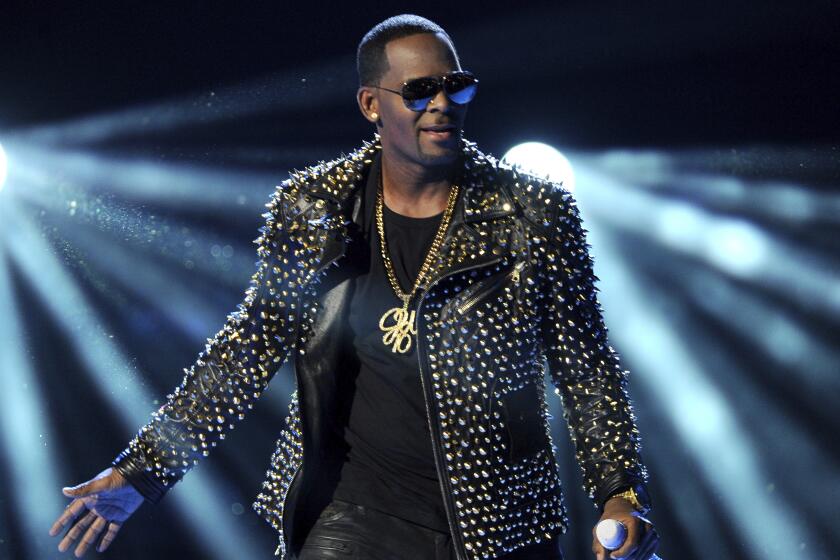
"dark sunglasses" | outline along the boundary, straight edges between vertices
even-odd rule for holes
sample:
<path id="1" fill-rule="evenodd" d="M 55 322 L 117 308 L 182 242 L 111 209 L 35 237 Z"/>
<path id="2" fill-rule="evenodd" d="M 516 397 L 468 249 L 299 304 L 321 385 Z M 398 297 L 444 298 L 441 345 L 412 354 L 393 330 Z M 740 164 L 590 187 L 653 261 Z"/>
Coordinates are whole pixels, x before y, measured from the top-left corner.
<path id="1" fill-rule="evenodd" d="M 438 77 L 423 77 L 410 80 L 404 83 L 400 91 L 373 85 L 367 87 L 373 87 L 401 95 L 405 106 L 412 111 L 424 111 L 429 103 L 442 89 L 449 100 L 457 104 L 465 104 L 471 102 L 477 92 L 478 79 L 469 71 L 454 71 Z"/>

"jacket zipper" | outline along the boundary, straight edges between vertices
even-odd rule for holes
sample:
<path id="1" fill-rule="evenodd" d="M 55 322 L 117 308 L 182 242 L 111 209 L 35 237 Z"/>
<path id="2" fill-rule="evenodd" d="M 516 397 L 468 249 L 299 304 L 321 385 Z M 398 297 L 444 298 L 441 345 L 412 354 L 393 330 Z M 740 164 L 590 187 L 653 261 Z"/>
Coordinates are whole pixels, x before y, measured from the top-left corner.
<path id="1" fill-rule="evenodd" d="M 514 283 L 518 283 L 519 281 L 521 269 L 525 266 L 525 261 L 520 261 L 514 266 L 512 270 L 507 273 L 500 276 L 492 285 L 468 298 L 467 300 L 457 307 L 459 314 L 464 314 L 476 303 L 482 299 L 487 295 L 493 292 L 511 276 Z"/>
<path id="2" fill-rule="evenodd" d="M 418 329 L 417 347 L 421 381 L 426 409 L 427 419 L 431 426 L 432 447 L 444 504 L 446 511 L 452 539 L 456 550 L 456 559 L 461 560 L 467 560 L 468 558 L 461 533 L 456 522 L 456 512 L 451 500 L 452 494 L 451 483 L 447 474 L 439 446 L 439 434 L 440 428 L 437 418 L 431 414 L 429 392 L 425 379 L 424 366 L 426 355 L 422 350 L 421 335 L 425 334 Z M 502 256 L 486 263 L 457 269 L 433 282 L 422 291 L 416 307 L 416 320 L 420 323 L 420 309 L 425 298 L 431 288 L 445 278 L 474 269 L 492 265 L 502 261 Z"/>

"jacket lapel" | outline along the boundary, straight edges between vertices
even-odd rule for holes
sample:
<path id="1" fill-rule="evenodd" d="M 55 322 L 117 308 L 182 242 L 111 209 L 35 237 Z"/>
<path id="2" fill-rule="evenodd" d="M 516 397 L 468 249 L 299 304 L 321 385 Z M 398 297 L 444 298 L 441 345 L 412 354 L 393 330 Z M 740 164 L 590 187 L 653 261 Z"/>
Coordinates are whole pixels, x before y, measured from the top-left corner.
<path id="1" fill-rule="evenodd" d="M 427 286 L 457 270 L 478 267 L 504 259 L 515 245 L 515 229 L 509 224 L 503 225 L 505 219 L 515 214 L 515 205 L 509 192 L 497 180 L 494 161 L 480 152 L 472 142 L 462 139 L 462 166 L 459 176 L 460 193 L 435 266 Z M 363 216 L 372 214 L 361 211 L 363 203 L 372 207 L 373 201 L 363 200 L 365 182 L 381 145 L 377 134 L 372 142 L 366 142 L 361 148 L 330 163 L 323 163 L 292 175 L 292 181 L 301 184 L 301 194 L 298 198 L 299 215 L 304 216 L 308 226 L 329 229 L 316 271 L 322 270 L 345 255 L 349 238 L 364 230 Z"/>
<path id="2" fill-rule="evenodd" d="M 427 283 L 427 287 L 460 270 L 480 268 L 505 259 L 510 256 L 515 245 L 516 228 L 511 225 L 510 217 L 516 213 L 514 203 L 509 193 L 497 179 L 494 162 L 478 150 L 474 143 L 464 140 L 462 144 L 464 154 L 459 183 L 461 190 L 452 220 L 449 225 L 436 267 Z"/>

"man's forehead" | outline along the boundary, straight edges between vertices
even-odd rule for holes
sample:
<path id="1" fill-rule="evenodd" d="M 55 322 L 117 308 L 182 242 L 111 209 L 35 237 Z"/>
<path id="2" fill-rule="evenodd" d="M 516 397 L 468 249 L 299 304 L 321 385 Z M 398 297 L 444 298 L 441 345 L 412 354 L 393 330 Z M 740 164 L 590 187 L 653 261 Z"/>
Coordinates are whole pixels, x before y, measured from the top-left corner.
<path id="1" fill-rule="evenodd" d="M 423 33 L 409 36 L 393 40 L 386 44 L 385 53 L 388 63 L 389 69 L 386 75 L 399 80 L 405 80 L 418 77 L 445 73 L 458 68 L 453 49 L 446 39 L 440 34 Z"/>

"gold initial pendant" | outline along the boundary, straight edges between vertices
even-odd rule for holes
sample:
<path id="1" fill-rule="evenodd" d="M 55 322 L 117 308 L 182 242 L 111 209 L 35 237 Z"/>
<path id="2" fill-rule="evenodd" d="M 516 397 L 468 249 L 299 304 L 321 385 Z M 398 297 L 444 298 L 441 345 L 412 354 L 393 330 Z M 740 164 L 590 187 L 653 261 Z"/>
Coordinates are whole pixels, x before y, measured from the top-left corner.
<path id="1" fill-rule="evenodd" d="M 396 353 L 406 353 L 410 350 L 412 342 L 411 334 L 416 334 L 416 328 L 414 324 L 416 311 L 412 310 L 409 314 L 407 303 L 401 307 L 396 307 L 389 310 L 382 316 L 379 322 L 379 328 L 384 332 L 383 341 L 385 345 L 392 346 L 392 351 Z M 395 323 L 386 327 L 386 322 L 392 315 Z"/>

